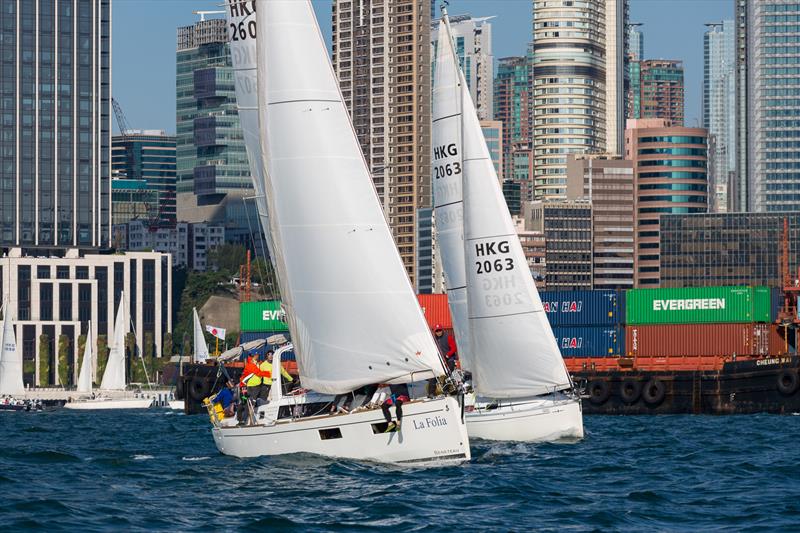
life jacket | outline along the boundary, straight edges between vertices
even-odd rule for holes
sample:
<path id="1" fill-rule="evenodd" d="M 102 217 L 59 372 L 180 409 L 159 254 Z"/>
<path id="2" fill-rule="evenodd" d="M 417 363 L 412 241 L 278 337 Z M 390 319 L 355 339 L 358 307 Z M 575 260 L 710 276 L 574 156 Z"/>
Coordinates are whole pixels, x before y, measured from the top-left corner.
<path id="1" fill-rule="evenodd" d="M 272 365 L 273 364 L 266 360 L 261 363 L 259 367 L 262 378 L 263 384 L 268 385 L 272 385 L 273 381 L 272 376 Z"/>
<path id="2" fill-rule="evenodd" d="M 253 387 L 261 385 L 262 383 L 261 371 L 258 364 L 249 357 L 245 364 L 245 366 L 239 383 L 248 387 Z"/>

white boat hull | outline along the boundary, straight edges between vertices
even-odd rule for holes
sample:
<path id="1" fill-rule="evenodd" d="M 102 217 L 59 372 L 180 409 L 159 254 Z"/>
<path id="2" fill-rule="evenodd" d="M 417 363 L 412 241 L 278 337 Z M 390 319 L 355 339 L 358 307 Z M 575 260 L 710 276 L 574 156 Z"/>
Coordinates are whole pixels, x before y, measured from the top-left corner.
<path id="1" fill-rule="evenodd" d="M 168 407 L 173 410 L 177 410 L 184 411 L 185 409 L 185 401 L 183 400 L 169 400 L 168 403 Z"/>
<path id="2" fill-rule="evenodd" d="M 548 442 L 563 440 L 576 440 L 584 438 L 584 431 L 580 399 L 561 394 L 523 399 L 505 400 L 494 409 L 486 409 L 486 403 L 477 402 L 474 410 L 467 410 L 466 417 L 468 433 L 470 438 L 501 441 Z"/>
<path id="3" fill-rule="evenodd" d="M 99 410 L 122 409 L 147 409 L 154 403 L 152 398 L 107 399 L 106 399 L 96 399 L 80 400 L 69 402 L 64 405 L 64 409 L 79 410 Z"/>
<path id="4" fill-rule="evenodd" d="M 385 420 L 380 408 L 344 414 L 281 420 L 270 426 L 261 425 L 230 427 L 214 427 L 212 431 L 216 446 L 221 453 L 238 457 L 251 457 L 305 452 L 333 457 L 390 463 L 419 464 L 459 463 L 470 459 L 469 442 L 459 403 L 454 397 L 427 399 L 404 404 L 402 430 L 383 434 L 376 426 L 385 427 Z"/>

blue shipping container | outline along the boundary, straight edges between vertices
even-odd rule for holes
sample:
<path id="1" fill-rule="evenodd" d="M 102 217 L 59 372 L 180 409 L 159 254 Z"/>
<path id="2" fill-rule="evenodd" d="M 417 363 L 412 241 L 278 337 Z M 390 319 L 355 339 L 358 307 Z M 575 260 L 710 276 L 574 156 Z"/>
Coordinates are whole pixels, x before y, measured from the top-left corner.
<path id="1" fill-rule="evenodd" d="M 617 326 L 576 326 L 572 327 L 554 327 L 553 331 L 563 358 L 578 357 L 613 357 L 625 354 L 625 331 L 623 327 Z"/>
<path id="2" fill-rule="evenodd" d="M 551 326 L 576 326 L 615 325 L 624 323 L 625 315 L 625 292 L 614 290 L 588 290 L 584 291 L 543 291 L 539 293 Z"/>
<path id="3" fill-rule="evenodd" d="M 284 335 L 288 340 L 292 340 L 288 331 L 270 331 L 268 332 L 241 332 L 239 342 L 242 344 L 255 340 L 261 339 L 265 339 L 273 335 L 280 334 Z M 250 353 L 255 353 L 259 355 L 263 355 L 269 349 L 275 350 L 277 346 L 265 345 L 264 347 L 253 351 Z M 283 360 L 295 360 L 294 351 L 283 355 Z"/>
<path id="4" fill-rule="evenodd" d="M 778 316 L 783 306 L 784 302 L 783 292 L 781 288 L 771 288 L 771 322 L 775 323 L 778 319 Z"/>

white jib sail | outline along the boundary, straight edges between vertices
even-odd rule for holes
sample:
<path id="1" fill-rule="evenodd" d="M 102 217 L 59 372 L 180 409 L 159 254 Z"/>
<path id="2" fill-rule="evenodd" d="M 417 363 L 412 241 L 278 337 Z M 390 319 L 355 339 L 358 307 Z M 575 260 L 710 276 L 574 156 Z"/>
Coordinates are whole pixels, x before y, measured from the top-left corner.
<path id="1" fill-rule="evenodd" d="M 498 180 L 467 85 L 460 70 L 463 132 L 463 194 L 468 316 L 475 390 L 481 395 L 496 398 L 515 398 L 542 394 L 570 387 L 571 383 L 532 277 Z M 442 25 L 449 34 L 449 23 L 445 15 Z"/>
<path id="2" fill-rule="evenodd" d="M 274 253 L 291 332 L 303 386 L 325 393 L 343 393 L 368 384 L 384 382 L 407 382 L 444 374 L 439 355 L 396 248 L 353 129 L 309 0 L 257 0 L 259 105 L 262 152 L 267 166 L 264 175 Z"/>
<path id="3" fill-rule="evenodd" d="M 78 380 L 77 385 L 77 392 L 84 393 L 92 393 L 93 371 L 93 359 L 91 323 L 89 324 L 86 335 L 85 347 Z"/>
<path id="4" fill-rule="evenodd" d="M 209 350 L 206 343 L 203 331 L 196 308 L 193 308 L 193 347 L 194 351 L 193 358 L 193 362 L 202 362 L 209 358 Z"/>
<path id="5" fill-rule="evenodd" d="M 14 329 L 9 310 L 10 305 L 6 304 L 3 311 L 2 348 L 0 355 L 0 394 L 5 395 L 16 395 L 24 393 L 22 361 L 22 354 L 18 347 L 16 342 Z"/>
<path id="6" fill-rule="evenodd" d="M 473 367 L 467 316 L 466 272 L 464 250 L 462 180 L 463 169 L 461 77 L 450 34 L 444 24 L 440 24 L 436 55 L 432 102 L 432 182 L 437 249 L 441 259 L 458 352 L 462 367 L 469 370 Z"/>
<path id="7" fill-rule="evenodd" d="M 256 196 L 256 208 L 265 228 L 269 222 L 262 219 L 268 216 L 263 177 L 264 167 L 259 128 L 257 62 L 257 40 L 256 1 L 226 0 L 226 13 L 228 21 L 229 41 L 234 77 L 238 114 L 243 132 L 244 140 Z M 274 246 L 269 232 L 265 232 L 269 253 L 272 254 Z"/>
<path id="8" fill-rule="evenodd" d="M 113 340 L 110 349 L 103 377 L 100 386 L 100 390 L 124 390 L 126 385 L 125 354 L 125 337 L 128 331 L 127 327 L 128 323 L 125 317 L 125 304 L 124 293 L 121 293 L 113 331 Z"/>

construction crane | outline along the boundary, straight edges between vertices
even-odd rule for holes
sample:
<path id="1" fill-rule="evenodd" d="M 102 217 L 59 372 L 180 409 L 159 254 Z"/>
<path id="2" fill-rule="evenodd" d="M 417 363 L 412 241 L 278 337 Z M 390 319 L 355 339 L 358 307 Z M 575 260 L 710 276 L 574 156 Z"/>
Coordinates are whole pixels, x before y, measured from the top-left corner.
<path id="1" fill-rule="evenodd" d="M 120 130 L 120 134 L 124 137 L 128 135 L 131 129 L 120 105 L 116 99 L 112 97 L 112 105 L 116 118 L 118 126 Z"/>
<path id="2" fill-rule="evenodd" d="M 208 15 L 220 14 L 224 14 L 227 12 L 223 11 L 199 11 L 195 10 L 197 11 L 193 11 L 193 14 L 200 15 L 201 19 L 200 21 L 202 22 L 206 20 L 205 16 Z"/>

